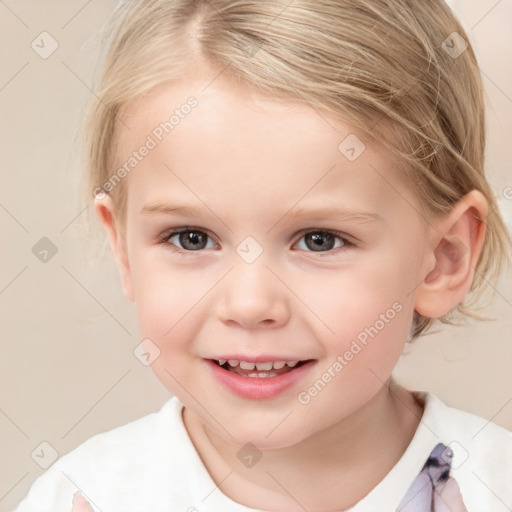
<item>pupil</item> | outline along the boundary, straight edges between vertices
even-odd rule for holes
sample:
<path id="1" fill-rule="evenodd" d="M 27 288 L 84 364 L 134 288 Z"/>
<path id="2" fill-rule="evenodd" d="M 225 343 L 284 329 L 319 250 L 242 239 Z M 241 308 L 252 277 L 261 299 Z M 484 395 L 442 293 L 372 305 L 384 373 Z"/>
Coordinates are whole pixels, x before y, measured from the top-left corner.
<path id="1" fill-rule="evenodd" d="M 306 235 L 306 245 L 311 249 L 319 248 L 324 251 L 332 249 L 334 246 L 334 236 L 329 233 L 313 233 Z M 311 244 L 307 242 L 314 242 Z"/>
<path id="2" fill-rule="evenodd" d="M 185 232 L 180 235 L 180 242 L 185 249 L 193 250 L 197 250 L 203 248 L 203 246 L 205 239 L 204 235 L 197 232 Z"/>

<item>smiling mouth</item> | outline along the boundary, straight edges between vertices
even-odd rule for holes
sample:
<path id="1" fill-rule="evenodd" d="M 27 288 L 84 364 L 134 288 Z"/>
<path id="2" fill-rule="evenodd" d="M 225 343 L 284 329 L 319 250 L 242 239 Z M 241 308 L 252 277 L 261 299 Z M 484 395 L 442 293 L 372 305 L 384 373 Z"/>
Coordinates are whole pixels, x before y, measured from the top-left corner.
<path id="1" fill-rule="evenodd" d="M 291 372 L 309 362 L 314 360 L 292 361 L 280 361 L 255 363 L 235 360 L 211 360 L 225 370 L 232 372 L 245 377 L 258 378 L 267 378 L 276 377 L 285 373 Z"/>

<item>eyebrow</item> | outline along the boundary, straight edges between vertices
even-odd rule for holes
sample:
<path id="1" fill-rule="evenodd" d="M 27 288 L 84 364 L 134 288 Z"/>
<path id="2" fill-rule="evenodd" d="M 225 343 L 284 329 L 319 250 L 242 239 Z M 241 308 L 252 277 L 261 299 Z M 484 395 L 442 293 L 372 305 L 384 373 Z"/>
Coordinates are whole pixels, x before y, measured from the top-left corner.
<path id="1" fill-rule="evenodd" d="M 302 217 L 313 217 L 320 220 L 339 219 L 349 220 L 361 222 L 366 222 L 383 220 L 379 214 L 372 212 L 362 211 L 351 208 L 327 206 L 316 208 L 298 208 L 289 212 L 284 216 L 282 218 L 288 217 L 293 220 Z"/>
<path id="2" fill-rule="evenodd" d="M 166 203 L 156 203 L 147 205 L 142 208 L 140 213 L 144 215 L 159 214 L 164 214 L 171 215 L 176 214 L 189 215 L 191 216 L 199 214 L 199 210 L 187 206 L 164 204 Z"/>
<path id="3" fill-rule="evenodd" d="M 343 219 L 363 223 L 382 220 L 382 217 L 378 214 L 373 212 L 361 211 L 350 208 L 345 208 L 325 206 L 317 208 L 312 207 L 306 208 L 304 207 L 290 210 L 283 215 L 278 222 L 280 222 L 287 217 L 288 222 L 301 218 L 309 218 L 317 220 Z M 159 202 L 144 206 L 141 210 L 140 214 L 147 215 L 161 214 L 170 215 L 201 216 L 201 210 L 189 206 L 179 205 L 175 205 Z"/>

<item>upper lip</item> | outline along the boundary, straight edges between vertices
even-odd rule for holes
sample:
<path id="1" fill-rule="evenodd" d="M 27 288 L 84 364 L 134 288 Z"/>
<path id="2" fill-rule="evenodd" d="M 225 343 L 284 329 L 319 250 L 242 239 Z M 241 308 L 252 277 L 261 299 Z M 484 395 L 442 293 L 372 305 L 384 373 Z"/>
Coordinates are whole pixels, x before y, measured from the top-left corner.
<path id="1" fill-rule="evenodd" d="M 310 358 L 305 358 L 293 357 L 274 355 L 261 355 L 253 356 L 237 354 L 228 354 L 230 355 L 214 356 L 208 359 L 215 360 L 236 360 L 240 361 L 258 363 L 274 361 L 282 361 L 286 362 L 291 361 L 304 361 L 312 359 Z"/>

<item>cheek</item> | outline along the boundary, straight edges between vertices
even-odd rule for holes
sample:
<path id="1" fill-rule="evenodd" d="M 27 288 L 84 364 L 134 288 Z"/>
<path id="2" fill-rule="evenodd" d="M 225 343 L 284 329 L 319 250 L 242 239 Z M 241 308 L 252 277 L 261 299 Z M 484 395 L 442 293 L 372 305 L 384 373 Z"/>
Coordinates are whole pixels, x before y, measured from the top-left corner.
<path id="1" fill-rule="evenodd" d="M 140 331 L 143 337 L 156 338 L 161 349 L 167 349 L 171 346 L 176 347 L 190 339 L 186 332 L 194 323 L 194 318 L 198 311 L 201 301 L 213 284 L 212 280 L 214 276 L 209 275 L 192 276 L 190 272 L 182 269 L 178 266 L 169 264 L 165 257 L 153 258 L 149 255 L 136 255 L 132 260 L 132 272 L 137 311 Z"/>
<path id="2" fill-rule="evenodd" d="M 364 382 L 368 385 L 380 384 L 376 376 L 386 381 L 401 354 L 411 326 L 414 310 L 412 292 L 414 279 L 413 267 L 408 263 L 404 253 L 398 253 L 391 251 L 366 256 L 356 265 L 326 275 L 320 279 L 316 279 L 301 287 L 299 293 L 308 298 L 308 306 L 323 320 L 324 328 L 316 319 L 316 336 L 325 348 L 327 368 L 335 363 L 337 357 L 341 355 L 344 376 L 342 380 L 349 383 Z M 310 312 L 308 318 L 312 318 Z"/>
<path id="3" fill-rule="evenodd" d="M 325 426 L 335 421 L 340 417 L 347 416 L 372 398 L 388 380 L 402 352 L 412 319 L 413 309 L 406 300 L 390 290 L 382 283 L 382 287 L 368 286 L 364 277 L 360 275 L 359 290 L 347 295 L 337 294 L 338 312 L 330 317 L 329 322 L 335 334 L 330 333 L 318 336 L 326 352 L 314 378 L 297 398 L 300 404 L 307 403 L 310 408 L 311 417 L 324 417 Z"/>
<path id="4" fill-rule="evenodd" d="M 412 315 L 411 308 L 413 301 L 411 291 L 414 287 L 414 279 L 411 270 L 405 262 L 392 258 L 386 258 L 384 253 L 379 257 L 369 258 L 349 267 L 318 274 L 314 277 L 303 274 L 302 276 L 297 275 L 294 282 L 302 284 L 295 286 L 298 296 L 303 298 L 309 310 L 304 313 L 311 319 L 313 314 L 323 321 L 326 340 L 350 340 L 375 325 L 378 331 L 387 331 L 390 336 L 403 332 L 403 324 L 408 324 Z"/>
<path id="5" fill-rule="evenodd" d="M 190 365 L 190 354 L 194 340 L 197 336 L 200 323 L 199 317 L 202 305 L 201 299 L 209 289 L 208 280 L 199 280 L 187 278 L 187 274 L 169 266 L 146 264 L 139 267 L 135 274 L 136 304 L 140 336 L 151 340 L 159 348 L 159 356 L 151 363 L 151 369 L 164 386 L 173 394 L 181 396 L 184 388 L 192 390 L 194 374 Z"/>
<path id="6" fill-rule="evenodd" d="M 329 343 L 330 360 L 337 360 L 341 364 L 345 380 L 354 382 L 373 381 L 377 384 L 376 377 L 383 381 L 387 380 L 400 356 L 409 331 L 412 318 L 412 309 L 391 297 L 382 297 L 377 301 L 374 296 L 372 303 L 369 298 L 358 303 L 354 300 L 347 308 L 346 312 L 335 326 L 336 334 Z"/>

